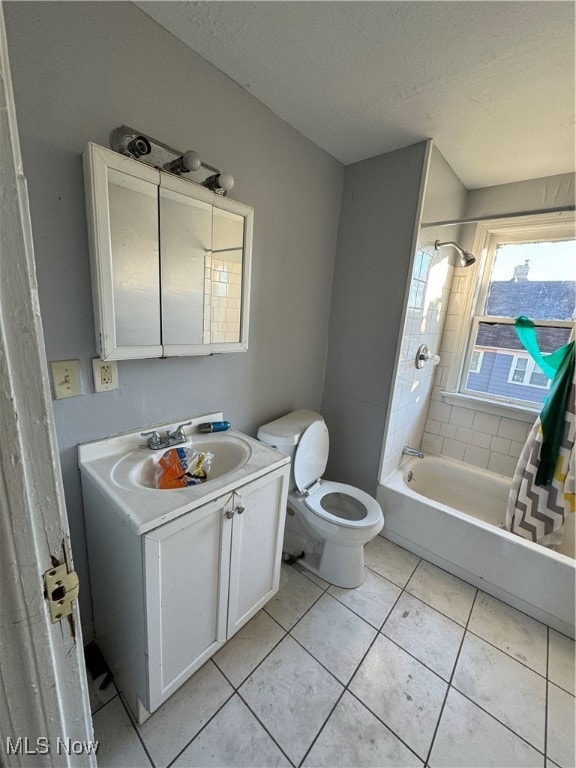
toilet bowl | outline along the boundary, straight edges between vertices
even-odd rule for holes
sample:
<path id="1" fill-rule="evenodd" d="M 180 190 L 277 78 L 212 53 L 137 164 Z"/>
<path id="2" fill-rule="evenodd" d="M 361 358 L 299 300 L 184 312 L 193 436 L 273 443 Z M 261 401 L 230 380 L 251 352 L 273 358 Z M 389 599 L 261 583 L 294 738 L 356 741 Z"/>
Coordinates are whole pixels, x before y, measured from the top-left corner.
<path id="1" fill-rule="evenodd" d="M 328 430 L 321 416 L 310 410 L 297 410 L 260 427 L 258 431 L 258 439 L 292 458 L 283 550 L 286 554 L 297 557 L 302 565 L 328 582 L 341 587 L 352 588 L 360 586 L 364 580 L 364 545 L 379 533 L 384 523 L 383 513 L 377 501 L 367 493 L 350 485 L 321 479 L 327 464 L 329 444 Z"/>

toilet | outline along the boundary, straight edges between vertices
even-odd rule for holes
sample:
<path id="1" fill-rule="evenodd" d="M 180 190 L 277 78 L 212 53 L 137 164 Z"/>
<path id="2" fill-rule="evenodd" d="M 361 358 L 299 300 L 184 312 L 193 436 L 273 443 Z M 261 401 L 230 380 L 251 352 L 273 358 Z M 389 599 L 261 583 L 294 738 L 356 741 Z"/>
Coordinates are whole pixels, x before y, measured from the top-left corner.
<path id="1" fill-rule="evenodd" d="M 291 457 L 291 471 L 283 549 L 286 554 L 296 557 L 302 565 L 328 582 L 340 587 L 353 588 L 360 586 L 364 580 L 364 546 L 379 533 L 384 524 L 383 513 L 377 501 L 367 493 L 350 485 L 321 479 L 327 464 L 329 445 L 328 431 L 325 422 L 319 414 L 309 410 L 297 410 L 260 427 L 257 435 L 259 440 Z"/>

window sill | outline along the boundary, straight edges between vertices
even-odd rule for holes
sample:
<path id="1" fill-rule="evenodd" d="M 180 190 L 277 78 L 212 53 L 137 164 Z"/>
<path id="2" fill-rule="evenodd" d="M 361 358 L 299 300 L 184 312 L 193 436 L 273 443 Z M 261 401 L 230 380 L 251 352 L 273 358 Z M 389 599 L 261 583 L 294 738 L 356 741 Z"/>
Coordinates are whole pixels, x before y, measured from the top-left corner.
<path id="1" fill-rule="evenodd" d="M 533 424 L 539 412 L 538 410 L 513 404 L 495 402 L 464 394 L 448 392 L 441 392 L 441 399 L 448 404 L 467 408 L 471 408 L 482 412 L 511 418 Z"/>

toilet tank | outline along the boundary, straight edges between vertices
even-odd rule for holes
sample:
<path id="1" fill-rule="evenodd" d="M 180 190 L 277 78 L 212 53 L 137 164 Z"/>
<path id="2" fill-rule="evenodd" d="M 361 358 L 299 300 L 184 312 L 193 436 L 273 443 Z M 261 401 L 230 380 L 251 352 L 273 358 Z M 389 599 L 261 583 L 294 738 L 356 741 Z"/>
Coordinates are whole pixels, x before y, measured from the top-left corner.
<path id="1" fill-rule="evenodd" d="M 257 437 L 260 441 L 291 457 L 291 466 L 289 490 L 293 490 L 295 486 L 293 463 L 296 448 L 304 431 L 315 421 L 323 421 L 322 416 L 310 410 L 300 409 L 261 426 L 258 431 Z"/>

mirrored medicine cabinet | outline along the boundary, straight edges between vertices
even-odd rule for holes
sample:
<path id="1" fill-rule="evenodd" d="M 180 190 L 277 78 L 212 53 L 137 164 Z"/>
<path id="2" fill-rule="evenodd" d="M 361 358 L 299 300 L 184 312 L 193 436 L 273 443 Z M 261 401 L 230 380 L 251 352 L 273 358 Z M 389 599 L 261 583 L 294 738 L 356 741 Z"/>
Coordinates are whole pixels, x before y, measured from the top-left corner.
<path id="1" fill-rule="evenodd" d="M 91 272 L 97 348 L 102 360 L 112 360 L 195 355 L 240 351 L 248 349 L 248 330 L 253 209 L 215 193 L 197 184 L 91 143 L 84 152 L 84 170 L 89 231 Z"/>

